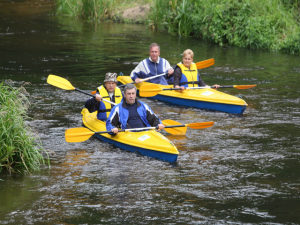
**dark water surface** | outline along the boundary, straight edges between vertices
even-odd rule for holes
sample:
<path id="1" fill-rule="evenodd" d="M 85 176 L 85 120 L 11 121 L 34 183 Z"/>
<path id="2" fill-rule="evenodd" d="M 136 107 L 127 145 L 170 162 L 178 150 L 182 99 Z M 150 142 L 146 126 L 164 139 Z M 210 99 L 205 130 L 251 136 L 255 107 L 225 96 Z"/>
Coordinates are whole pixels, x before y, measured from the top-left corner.
<path id="1" fill-rule="evenodd" d="M 83 22 L 76 19 L 52 15 L 54 5 L 52 1 L 20 1 L 0 1 L 0 80 L 13 80 L 12 85 L 19 86 L 25 82 L 32 83 L 26 87 L 33 105 L 28 114 L 34 119 L 28 123 L 38 132 L 44 147 L 50 153 L 51 169 L 44 168 L 29 175 L 11 175 L 1 172 L 0 177 L 0 224 L 300 224 L 300 156 L 300 106 L 300 61 L 298 55 L 215 46 L 192 38 L 179 37 L 152 31 L 140 25 Z M 86 91 L 91 91 L 101 84 L 107 71 L 128 75 L 138 62 L 148 56 L 148 47 L 151 42 L 158 42 L 161 46 L 161 56 L 167 58 L 173 66 L 180 61 L 183 50 L 190 48 L 195 52 L 194 62 L 215 58 L 215 65 L 202 71 L 202 77 L 207 84 L 258 84 L 257 88 L 246 90 L 229 89 L 221 91 L 243 98 L 249 105 L 243 115 L 238 116 L 225 113 L 179 107 L 143 98 L 162 119 L 171 119 L 184 123 L 215 121 L 213 128 L 201 130 L 188 130 L 186 136 L 181 137 L 165 134 L 177 147 L 180 152 L 177 165 L 129 153 L 92 138 L 82 143 L 65 143 L 64 130 L 82 126 L 80 112 L 87 97 L 77 92 L 67 91 L 46 84 L 49 73 L 66 78 L 76 87 Z"/>

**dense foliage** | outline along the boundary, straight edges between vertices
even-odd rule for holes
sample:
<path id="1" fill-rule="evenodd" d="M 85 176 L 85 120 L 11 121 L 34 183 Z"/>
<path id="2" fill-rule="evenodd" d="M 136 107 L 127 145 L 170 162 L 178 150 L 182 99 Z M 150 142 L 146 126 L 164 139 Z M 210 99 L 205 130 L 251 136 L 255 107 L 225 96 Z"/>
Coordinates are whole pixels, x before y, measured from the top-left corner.
<path id="1" fill-rule="evenodd" d="M 23 87 L 17 89 L 0 83 L 0 172 L 4 167 L 10 172 L 18 172 L 25 171 L 30 172 L 30 170 L 38 170 L 40 165 L 44 163 L 44 159 L 41 153 L 41 145 L 38 138 L 33 136 L 33 133 L 25 122 L 26 117 L 26 111 L 30 104 L 26 96 L 21 92 L 26 92 Z"/>
<path id="2" fill-rule="evenodd" d="M 256 49 L 281 50 L 286 52 L 295 53 L 300 52 L 299 5 L 298 1 L 286 0 L 247 0 L 243 1 L 237 0 L 180 0 L 178 1 L 174 0 L 170 1 L 166 0 L 156 0 L 150 15 L 150 25 L 160 29 L 186 36 L 192 35 L 220 45 L 233 45 L 245 48 Z M 161 7 L 156 6 L 161 4 Z"/>
<path id="3" fill-rule="evenodd" d="M 151 6 L 147 21 L 149 26 L 155 29 L 164 30 L 170 33 L 186 36 L 195 36 L 222 46 L 227 45 L 231 45 L 253 49 L 265 49 L 277 51 L 283 51 L 291 53 L 300 53 L 300 3 L 296 0 L 190 0 L 155 0 L 148 2 Z M 118 18 L 115 12 L 120 5 L 129 4 L 134 1 L 127 0 L 123 1 L 117 0 L 56 0 L 59 13 L 74 15 L 84 18 L 92 19 Z M 145 4 L 145 0 L 140 0 L 140 4 Z"/>
<path id="4" fill-rule="evenodd" d="M 83 18 L 86 19 L 99 19 L 109 18 L 111 17 L 113 13 L 112 13 L 115 8 L 115 0 L 56 0 L 57 10 L 58 14 L 63 14 L 70 15 Z"/>

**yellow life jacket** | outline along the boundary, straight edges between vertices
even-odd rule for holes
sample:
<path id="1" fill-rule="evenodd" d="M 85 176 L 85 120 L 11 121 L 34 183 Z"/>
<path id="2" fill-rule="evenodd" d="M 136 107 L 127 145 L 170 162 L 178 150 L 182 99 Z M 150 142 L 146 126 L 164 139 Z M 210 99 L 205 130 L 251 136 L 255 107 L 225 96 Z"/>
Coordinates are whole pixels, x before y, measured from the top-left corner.
<path id="1" fill-rule="evenodd" d="M 198 87 L 199 85 L 199 80 L 197 67 L 195 63 L 191 63 L 190 68 L 188 68 L 181 63 L 178 63 L 177 66 L 181 68 L 182 74 L 179 86 L 192 87 Z M 180 84 L 183 83 L 185 84 Z"/>
<path id="2" fill-rule="evenodd" d="M 98 110 L 98 114 L 101 113 L 106 113 L 106 119 L 107 119 L 110 113 L 112 106 L 111 104 L 105 101 L 101 101 L 100 106 Z M 106 89 L 102 84 L 98 89 L 99 93 L 103 99 L 110 101 L 110 97 Z M 118 104 L 121 102 L 123 95 L 122 97 L 122 93 L 120 89 L 121 88 L 116 87 L 115 90 L 114 95 L 115 99 L 115 103 Z"/>

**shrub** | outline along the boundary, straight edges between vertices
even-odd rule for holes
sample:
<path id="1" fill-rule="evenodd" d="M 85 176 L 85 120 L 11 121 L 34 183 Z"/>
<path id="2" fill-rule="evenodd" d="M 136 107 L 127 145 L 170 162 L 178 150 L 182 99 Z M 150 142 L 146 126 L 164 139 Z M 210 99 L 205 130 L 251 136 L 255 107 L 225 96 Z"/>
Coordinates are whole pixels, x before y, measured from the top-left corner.
<path id="1" fill-rule="evenodd" d="M 26 112 L 30 104 L 24 93 L 27 91 L 22 87 L 17 89 L 0 83 L 0 172 L 4 167 L 10 172 L 18 172 L 25 171 L 30 172 L 30 170 L 38 170 L 40 165 L 45 163 L 44 159 L 41 153 L 41 144 L 38 138 L 34 136 L 32 131 L 28 125 L 27 126 L 23 119 L 28 119 Z"/>

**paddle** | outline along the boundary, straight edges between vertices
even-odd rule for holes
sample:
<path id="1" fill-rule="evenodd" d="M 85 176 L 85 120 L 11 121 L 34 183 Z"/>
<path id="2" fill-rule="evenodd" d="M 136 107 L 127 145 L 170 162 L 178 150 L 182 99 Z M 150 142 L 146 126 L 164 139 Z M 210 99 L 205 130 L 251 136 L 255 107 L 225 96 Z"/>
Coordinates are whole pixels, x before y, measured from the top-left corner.
<path id="1" fill-rule="evenodd" d="M 88 140 L 92 135 L 96 134 L 111 133 L 111 131 L 107 131 L 93 132 L 86 128 L 81 127 L 79 128 L 75 128 L 67 129 L 65 132 L 65 138 L 67 142 L 82 142 Z M 193 129 L 202 129 L 207 128 L 213 126 L 214 122 L 210 121 L 212 122 L 204 122 L 188 124 L 177 125 L 165 126 L 165 129 L 171 128 L 176 127 L 174 128 L 181 127 L 189 127 Z M 147 130 L 152 129 L 156 129 L 156 127 L 144 127 L 142 128 L 123 129 L 118 131 L 118 132 L 135 131 Z"/>
<path id="2" fill-rule="evenodd" d="M 210 66 L 214 65 L 215 61 L 214 58 L 212 58 L 207 60 L 201 61 L 196 63 L 197 69 L 201 69 L 206 68 Z M 154 78 L 162 76 L 167 74 L 168 73 L 165 73 L 161 74 L 153 76 L 140 80 L 140 82 L 146 81 Z M 118 82 L 119 80 L 121 83 L 122 77 L 123 76 L 119 76 L 118 78 Z M 123 84 L 118 87 L 122 87 L 126 85 L 127 84 Z M 136 82 L 132 82 L 129 84 L 133 84 Z M 94 93 L 93 91 L 92 93 Z"/>
<path id="3" fill-rule="evenodd" d="M 153 76 L 143 79 L 140 80 L 140 82 L 146 81 L 151 79 L 155 79 L 154 78 L 162 76 L 167 74 L 168 73 L 164 73 L 162 74 L 161 74 Z M 127 84 L 124 84 L 117 87 L 122 87 L 126 85 Z M 136 82 L 132 82 L 129 84 L 133 84 Z M 117 80 L 120 81 L 120 79 Z"/>
<path id="4" fill-rule="evenodd" d="M 185 135 L 186 133 L 187 127 L 176 127 L 174 128 L 165 128 L 165 131 L 173 135 Z M 182 125 L 182 124 L 176 121 L 172 120 L 164 120 L 163 119 L 162 124 L 166 126 L 175 125 Z"/>
<path id="5" fill-rule="evenodd" d="M 142 85 L 139 90 L 139 95 L 142 97 L 152 97 L 158 94 L 160 93 L 158 92 L 169 90 L 181 90 L 181 88 L 163 88 L 157 84 L 145 84 L 147 85 Z M 218 88 L 229 88 L 244 89 L 248 89 L 257 86 L 256 84 L 254 85 L 237 85 L 221 86 Z M 213 86 L 209 86 L 211 87 L 189 87 L 185 89 L 205 89 L 216 88 Z"/>
<path id="6" fill-rule="evenodd" d="M 71 83 L 67 80 L 64 78 L 54 75 L 52 75 L 50 74 L 47 79 L 47 83 L 48 83 L 59 88 L 67 90 L 74 90 L 90 96 L 95 97 L 95 96 L 89 93 L 87 93 L 77 88 L 73 87 Z M 113 105 L 116 105 L 116 103 L 103 99 L 101 100 L 109 103 Z"/>
<path id="7" fill-rule="evenodd" d="M 215 61 L 214 58 L 210 58 L 212 59 L 209 59 L 202 61 L 196 63 L 197 69 L 201 69 L 206 68 L 210 66 L 214 65 Z"/>

